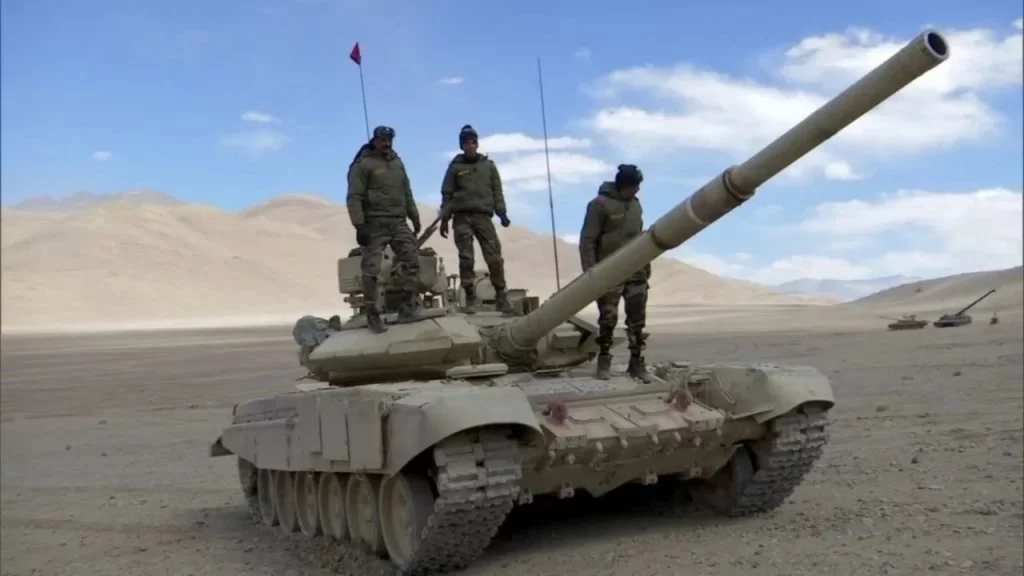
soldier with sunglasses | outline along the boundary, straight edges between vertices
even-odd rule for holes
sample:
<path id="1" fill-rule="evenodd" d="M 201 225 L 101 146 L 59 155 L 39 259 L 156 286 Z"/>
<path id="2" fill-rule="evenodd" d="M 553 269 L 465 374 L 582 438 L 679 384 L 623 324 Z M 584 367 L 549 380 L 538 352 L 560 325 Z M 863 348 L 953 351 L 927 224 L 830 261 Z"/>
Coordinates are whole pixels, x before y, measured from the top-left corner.
<path id="1" fill-rule="evenodd" d="M 372 140 L 361 147 L 349 168 L 347 206 L 350 220 L 356 231 L 356 240 L 362 251 L 362 277 L 364 297 L 367 304 L 367 325 L 373 332 L 381 333 L 387 330 L 381 318 L 377 302 L 379 273 L 385 247 L 390 246 L 395 256 L 396 264 L 403 264 L 401 281 L 402 297 L 396 323 L 412 322 L 419 319 L 415 300 L 419 271 L 419 253 L 415 238 L 421 229 L 420 218 L 403 161 L 392 148 L 396 130 L 385 125 L 374 128 Z M 412 222 L 412 229 L 408 226 L 407 219 Z"/>

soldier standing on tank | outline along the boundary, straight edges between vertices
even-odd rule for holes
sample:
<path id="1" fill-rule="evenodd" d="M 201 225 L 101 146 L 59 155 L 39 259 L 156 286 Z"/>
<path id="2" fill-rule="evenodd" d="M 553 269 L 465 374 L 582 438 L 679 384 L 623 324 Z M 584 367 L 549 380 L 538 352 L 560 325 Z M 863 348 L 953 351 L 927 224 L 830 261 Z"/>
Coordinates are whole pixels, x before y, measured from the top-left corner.
<path id="1" fill-rule="evenodd" d="M 486 156 L 478 153 L 478 133 L 469 125 L 464 125 L 459 134 L 459 144 L 463 152 L 457 155 L 451 160 L 443 180 L 441 212 L 446 215 L 440 227 L 440 235 L 447 239 L 449 230 L 449 219 L 453 220 L 454 240 L 458 250 L 461 284 L 466 296 L 466 308 L 468 313 L 473 313 L 476 302 L 473 239 L 477 240 L 488 268 L 490 279 L 496 294 L 496 310 L 506 314 L 512 310 L 507 297 L 502 248 L 492 220 L 495 213 L 499 218 L 502 226 L 507 228 L 511 223 L 507 216 L 500 175 L 495 163 Z"/>
<path id="2" fill-rule="evenodd" d="M 588 203 L 585 220 L 580 233 L 579 249 L 582 268 L 584 272 L 614 252 L 643 231 L 642 206 L 636 197 L 643 179 L 642 172 L 634 165 L 620 165 L 613 182 L 602 182 L 596 197 Z M 610 375 L 612 335 L 618 319 L 618 306 L 621 297 L 624 301 L 630 356 L 627 372 L 634 378 L 649 382 L 644 359 L 646 307 L 651 269 L 649 264 L 597 299 L 599 318 L 599 334 L 596 340 L 600 348 L 596 376 L 601 379 L 608 379 Z"/>
<path id="3" fill-rule="evenodd" d="M 412 322 L 419 319 L 415 301 L 419 272 L 419 255 L 415 235 L 420 232 L 421 226 L 419 215 L 404 164 L 392 147 L 395 131 L 391 127 L 379 126 L 374 129 L 371 141 L 360 149 L 349 168 L 347 206 L 350 220 L 356 231 L 356 239 L 363 252 L 361 260 L 363 292 L 367 307 L 367 325 L 373 332 L 380 333 L 388 330 L 381 319 L 377 303 L 378 281 L 384 249 L 389 245 L 395 256 L 396 264 L 402 264 L 401 290 L 402 296 L 396 323 Z M 406 219 L 412 222 L 412 231 L 408 225 Z"/>

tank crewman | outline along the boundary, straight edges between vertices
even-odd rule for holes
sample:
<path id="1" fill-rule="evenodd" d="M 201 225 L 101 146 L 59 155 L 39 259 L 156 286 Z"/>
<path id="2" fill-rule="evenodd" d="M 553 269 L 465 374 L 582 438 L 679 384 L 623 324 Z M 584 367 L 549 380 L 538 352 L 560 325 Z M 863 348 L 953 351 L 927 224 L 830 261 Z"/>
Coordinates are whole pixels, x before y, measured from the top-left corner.
<path id="1" fill-rule="evenodd" d="M 381 318 L 377 304 L 378 278 L 385 247 L 390 246 L 395 256 L 396 263 L 402 264 L 401 290 L 402 296 L 396 323 L 412 322 L 419 319 L 415 300 L 419 271 L 419 255 L 415 236 L 421 229 L 420 218 L 404 163 L 393 148 L 394 128 L 379 126 L 374 129 L 372 140 L 360 149 L 349 168 L 348 179 L 347 206 L 350 220 L 356 231 L 356 240 L 362 251 L 361 263 L 364 298 L 367 305 L 367 325 L 373 332 L 381 333 L 387 330 Z M 406 219 L 412 222 L 412 231 L 408 225 Z"/>
<path id="2" fill-rule="evenodd" d="M 459 142 L 462 153 L 458 154 L 451 160 L 443 180 L 441 213 L 445 215 L 440 228 L 441 237 L 448 238 L 449 219 L 453 221 L 454 241 L 458 250 L 461 286 L 465 293 L 467 312 L 472 313 L 477 302 L 474 284 L 474 237 L 479 243 L 483 257 L 487 265 L 491 282 L 496 292 L 496 307 L 499 312 L 508 313 L 511 309 L 507 296 L 502 248 L 492 220 L 495 213 L 499 218 L 502 226 L 507 228 L 511 223 L 507 216 L 500 175 L 495 163 L 485 155 L 478 153 L 478 133 L 469 125 L 464 125 L 459 134 Z"/>
<path id="3" fill-rule="evenodd" d="M 643 177 L 641 170 L 634 165 L 620 165 L 613 182 L 606 181 L 600 185 L 597 196 L 588 203 L 585 219 L 580 233 L 579 250 L 582 268 L 584 272 L 614 252 L 643 231 L 642 207 L 637 197 Z M 650 381 L 644 361 L 646 308 L 651 268 L 649 264 L 625 281 L 598 298 L 599 318 L 599 333 L 596 341 L 600 348 L 596 377 L 607 380 L 610 376 L 612 335 L 617 322 L 620 297 L 624 300 L 627 333 L 630 355 L 627 372 L 633 377 L 646 382 Z"/>

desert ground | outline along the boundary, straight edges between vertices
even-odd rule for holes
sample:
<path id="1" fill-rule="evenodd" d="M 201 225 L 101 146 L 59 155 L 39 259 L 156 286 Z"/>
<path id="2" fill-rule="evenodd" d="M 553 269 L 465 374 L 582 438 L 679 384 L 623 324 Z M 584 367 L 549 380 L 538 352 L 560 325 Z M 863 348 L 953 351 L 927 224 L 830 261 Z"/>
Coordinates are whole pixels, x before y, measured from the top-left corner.
<path id="1" fill-rule="evenodd" d="M 155 193 L 139 192 L 101 201 L 2 209 L 2 340 L 0 348 L 0 570 L 2 576 L 269 575 L 373 575 L 389 573 L 387 562 L 322 541 L 312 542 L 254 525 L 248 517 L 233 458 L 209 458 L 209 445 L 230 421 L 232 404 L 292 390 L 301 375 L 290 325 L 300 314 L 349 314 L 338 293 L 334 262 L 353 245 L 344 207 L 313 196 L 285 196 L 235 214 L 207 206 L 186 205 Z M 720 277 L 671 258 L 658 258 L 651 283 L 649 360 L 764 361 L 813 365 L 831 378 L 837 403 L 832 412 L 832 438 L 823 458 L 788 502 L 771 514 L 738 520 L 709 516 L 684 498 L 658 500 L 642 490 L 624 490 L 594 502 L 583 496 L 516 509 L 481 560 L 463 574 L 501 576 L 630 574 L 634 576 L 776 574 L 1020 574 L 1024 566 L 1024 463 L 1024 273 L 1021 268 L 935 279 L 896 287 L 853 302 L 792 296 L 742 280 Z M 509 280 L 543 299 L 555 290 L 552 274 L 551 239 L 516 225 L 499 231 L 505 245 Z M 881 317 L 915 313 L 928 320 L 955 311 L 993 287 L 998 291 L 973 310 L 973 325 L 889 333 Z M 579 274 L 575 246 L 560 241 L 562 283 Z M 452 274 L 457 268 L 452 242 L 430 240 Z M 424 226 L 434 212 L 422 206 Z"/>
<path id="2" fill-rule="evenodd" d="M 694 321 L 652 325 L 650 360 L 767 361 L 815 365 L 831 378 L 838 404 L 832 412 L 832 438 L 821 461 L 789 501 L 772 514 L 743 519 L 722 519 L 697 510 L 684 499 L 668 502 L 647 499 L 632 489 L 593 502 L 585 497 L 516 509 L 481 560 L 462 574 L 500 576 L 633 574 L 637 576 L 775 574 L 1020 574 L 1024 568 L 1022 483 L 1024 450 L 1024 326 L 1019 306 L 990 326 L 982 313 L 966 327 L 889 333 L 880 319 L 860 324 L 863 314 L 768 310 L 747 319 L 693 313 Z M 229 421 L 232 403 L 290 390 L 300 375 L 288 326 L 278 328 L 5 337 L 2 343 L 2 486 L 2 575 L 370 575 L 390 573 L 384 560 L 252 524 L 247 514 L 232 458 L 209 458 L 208 445 Z"/>

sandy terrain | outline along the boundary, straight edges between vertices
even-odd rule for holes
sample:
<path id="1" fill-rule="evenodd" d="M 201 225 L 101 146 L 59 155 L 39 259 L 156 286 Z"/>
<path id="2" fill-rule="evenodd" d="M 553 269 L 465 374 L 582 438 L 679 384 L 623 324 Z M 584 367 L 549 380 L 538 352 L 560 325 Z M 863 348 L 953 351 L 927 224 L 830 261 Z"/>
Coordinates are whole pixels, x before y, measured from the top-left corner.
<path id="1" fill-rule="evenodd" d="M 264 324 L 346 307 L 337 289 L 336 261 L 354 247 L 354 234 L 345 207 L 315 196 L 287 195 L 235 214 L 209 206 L 180 204 L 168 197 L 128 193 L 115 200 L 91 205 L 85 201 L 30 210 L 3 208 L 0 226 L 2 280 L 0 317 L 4 333 L 59 329 L 120 328 L 135 326 Z M 662 258 L 653 264 L 651 303 L 756 305 L 833 302 L 827 298 L 789 296 L 750 282 L 722 278 L 674 259 Z M 544 299 L 556 289 L 551 238 L 514 224 L 508 229 L 497 227 L 503 245 L 508 282 Z M 577 246 L 559 240 L 559 268 L 563 285 L 580 273 Z M 428 243 L 443 259 L 447 275 L 459 272 L 454 241 L 435 235 Z M 422 225 L 427 227 L 436 215 L 436 206 L 420 206 Z M 477 246 L 477 267 L 486 268 Z"/>
<path id="2" fill-rule="evenodd" d="M 290 324 L 302 313 L 347 313 L 336 290 L 335 258 L 351 249 L 353 236 L 343 207 L 312 197 L 290 195 L 235 215 L 146 192 L 99 204 L 92 198 L 2 213 L 3 340 L 0 344 L 0 575 L 372 575 L 389 573 L 383 560 L 257 527 L 248 520 L 232 458 L 208 458 L 208 445 L 229 421 L 233 403 L 290 390 L 303 371 L 297 364 Z M 947 278 L 895 288 L 852 303 L 825 307 L 663 258 L 656 261 L 650 308 L 651 359 L 811 363 L 832 378 L 838 404 L 833 413 L 833 437 L 823 459 L 790 501 L 774 514 L 739 521 L 708 517 L 684 501 L 657 504 L 631 489 L 593 503 L 584 498 L 516 510 L 482 559 L 464 574 L 497 576 L 622 574 L 664 576 L 686 572 L 732 576 L 751 574 L 1019 574 L 1024 567 L 1022 482 L 1024 450 L 1024 285 L 1022 268 Z M 516 226 L 501 231 L 510 279 L 544 298 L 554 290 L 551 268 L 550 238 Z M 880 317 L 914 313 L 929 320 L 962 307 L 993 287 L 998 291 L 971 312 L 976 323 L 962 328 L 889 333 Z M 18 331 L 146 326 L 180 329 L 159 333 L 11 335 Z M 575 246 L 561 242 L 563 284 L 579 273 Z M 436 237 L 432 242 L 453 274 L 457 261 L 452 243 Z M 273 328 L 237 328 L 241 324 L 280 324 Z M 204 331 L 181 330 L 196 325 L 218 326 Z M 422 206 L 425 226 L 434 209 Z"/>
<path id="3" fill-rule="evenodd" d="M 485 556 L 464 574 L 473 576 L 600 575 L 668 576 L 683 573 L 735 576 L 754 574 L 1019 574 L 1024 567 L 1022 483 L 1024 450 L 1024 341 L 1020 305 L 991 327 L 983 313 L 968 327 L 891 333 L 867 312 L 818 316 L 814 334 L 792 331 L 813 320 L 776 310 L 745 317 L 718 316 L 725 334 L 697 334 L 713 327 L 707 319 L 652 327 L 652 359 L 765 360 L 815 365 L 831 377 L 838 403 L 832 414 L 832 441 L 815 471 L 779 511 L 760 517 L 729 521 L 695 512 L 684 501 L 665 508 L 643 503 L 635 494 L 520 509 L 504 526 Z M 232 458 L 207 458 L 208 445 L 229 421 L 232 403 L 291 389 L 299 370 L 288 328 L 253 330 L 3 338 L 2 348 L 0 561 L 3 575 L 327 575 L 371 575 L 387 573 L 379 560 L 291 537 L 249 523 Z M 768 331 L 786 324 L 788 332 Z"/>

